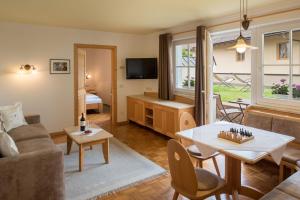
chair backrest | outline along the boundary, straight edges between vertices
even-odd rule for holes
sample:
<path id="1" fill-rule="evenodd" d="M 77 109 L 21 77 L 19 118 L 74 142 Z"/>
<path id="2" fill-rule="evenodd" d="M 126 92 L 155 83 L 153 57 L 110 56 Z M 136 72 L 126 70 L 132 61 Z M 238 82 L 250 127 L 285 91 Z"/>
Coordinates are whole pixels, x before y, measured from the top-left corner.
<path id="1" fill-rule="evenodd" d="M 215 79 L 216 79 L 221 82 L 224 82 L 224 80 L 218 75 L 214 73 L 213 75 Z"/>
<path id="2" fill-rule="evenodd" d="M 183 112 L 180 116 L 180 131 L 186 130 L 189 129 L 194 128 L 196 127 L 196 123 L 193 117 L 190 113 L 186 112 Z"/>
<path id="3" fill-rule="evenodd" d="M 218 111 L 225 110 L 224 106 L 222 102 L 220 94 L 213 94 L 216 95 L 216 104 Z"/>
<path id="4" fill-rule="evenodd" d="M 247 83 L 245 80 L 241 79 L 238 75 L 234 74 L 232 75 L 239 81 L 243 83 Z"/>
<path id="5" fill-rule="evenodd" d="M 168 141 L 168 159 L 169 165 L 172 181 L 172 185 L 178 192 L 187 193 L 191 195 L 192 195 L 196 194 L 198 186 L 198 184 L 196 176 L 193 165 L 187 152 L 183 146 L 180 143 L 173 139 L 172 139 Z"/>

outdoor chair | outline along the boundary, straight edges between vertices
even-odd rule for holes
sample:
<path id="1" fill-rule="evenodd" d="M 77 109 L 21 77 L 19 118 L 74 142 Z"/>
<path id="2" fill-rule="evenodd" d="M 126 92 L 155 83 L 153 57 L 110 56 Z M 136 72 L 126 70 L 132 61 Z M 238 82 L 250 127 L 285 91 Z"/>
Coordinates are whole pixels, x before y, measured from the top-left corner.
<path id="1" fill-rule="evenodd" d="M 239 122 L 241 125 L 243 118 L 243 111 L 241 109 L 233 108 L 225 108 L 221 99 L 221 98 L 220 94 L 215 94 L 216 96 L 216 105 L 218 113 L 221 115 L 221 121 L 224 120 L 231 122 L 232 122 L 240 116 L 241 116 L 241 118 Z"/>
<path id="2" fill-rule="evenodd" d="M 245 80 L 244 80 L 237 75 L 235 74 L 232 75 L 235 77 L 236 81 L 237 80 L 243 84 L 245 85 L 240 89 L 240 91 L 245 92 L 249 91 L 249 90 L 251 87 L 251 78 L 249 78 Z"/>
<path id="3" fill-rule="evenodd" d="M 220 82 L 220 85 L 225 85 L 223 86 L 234 88 L 233 84 L 232 83 L 235 79 L 232 77 L 228 77 L 224 79 L 223 79 L 218 75 L 214 73 L 214 78 Z"/>

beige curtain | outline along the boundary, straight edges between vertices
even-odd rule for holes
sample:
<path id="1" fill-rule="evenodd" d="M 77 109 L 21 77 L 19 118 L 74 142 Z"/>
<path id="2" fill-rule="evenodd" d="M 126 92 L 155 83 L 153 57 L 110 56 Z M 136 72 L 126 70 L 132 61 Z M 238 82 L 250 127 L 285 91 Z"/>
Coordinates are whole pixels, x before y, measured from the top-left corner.
<path id="1" fill-rule="evenodd" d="M 196 37 L 196 66 L 195 74 L 196 72 L 195 87 L 195 118 L 197 126 L 200 126 L 205 124 L 206 103 L 205 92 L 205 61 L 204 63 L 205 57 L 205 52 L 204 54 L 205 48 L 204 44 L 205 40 L 205 27 L 203 26 L 199 26 L 198 28 L 197 26 Z"/>
<path id="2" fill-rule="evenodd" d="M 159 89 L 158 94 L 160 99 L 169 100 L 173 99 L 174 97 L 173 75 L 172 60 L 172 35 L 168 33 L 167 34 L 163 34 L 159 36 Z"/>

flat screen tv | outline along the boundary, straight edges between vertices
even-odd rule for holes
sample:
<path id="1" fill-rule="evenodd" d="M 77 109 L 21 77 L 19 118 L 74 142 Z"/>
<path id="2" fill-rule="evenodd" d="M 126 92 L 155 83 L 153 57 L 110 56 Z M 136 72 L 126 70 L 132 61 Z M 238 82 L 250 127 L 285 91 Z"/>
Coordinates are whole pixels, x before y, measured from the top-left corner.
<path id="1" fill-rule="evenodd" d="M 127 58 L 126 61 L 126 78 L 129 79 L 157 79 L 157 58 Z"/>

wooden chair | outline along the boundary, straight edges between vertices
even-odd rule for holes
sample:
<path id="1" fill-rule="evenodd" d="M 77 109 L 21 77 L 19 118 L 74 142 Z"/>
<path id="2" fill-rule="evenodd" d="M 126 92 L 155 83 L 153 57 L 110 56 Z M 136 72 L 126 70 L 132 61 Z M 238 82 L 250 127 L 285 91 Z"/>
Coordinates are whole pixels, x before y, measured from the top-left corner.
<path id="1" fill-rule="evenodd" d="M 194 168 L 188 153 L 185 149 L 180 143 L 173 139 L 168 141 L 168 159 L 171 177 L 171 184 L 175 191 L 173 198 L 173 200 L 177 200 L 179 195 L 180 194 L 190 199 L 204 199 L 213 195 L 215 195 L 216 199 L 220 200 L 220 194 L 222 193 L 225 186 L 225 181 L 221 178 L 206 170 L 199 168 Z"/>
<path id="2" fill-rule="evenodd" d="M 191 157 L 195 158 L 197 161 L 197 167 L 203 168 L 203 161 L 212 158 L 215 167 L 216 173 L 217 173 L 219 177 L 221 177 L 218 165 L 215 157 L 220 154 L 218 152 L 207 157 L 203 157 L 201 153 L 196 146 L 197 145 L 191 145 L 187 147 L 187 151 Z M 183 112 L 180 117 L 180 131 L 181 131 L 194 128 L 196 127 L 196 123 L 192 115 L 191 114 L 187 112 Z"/>

